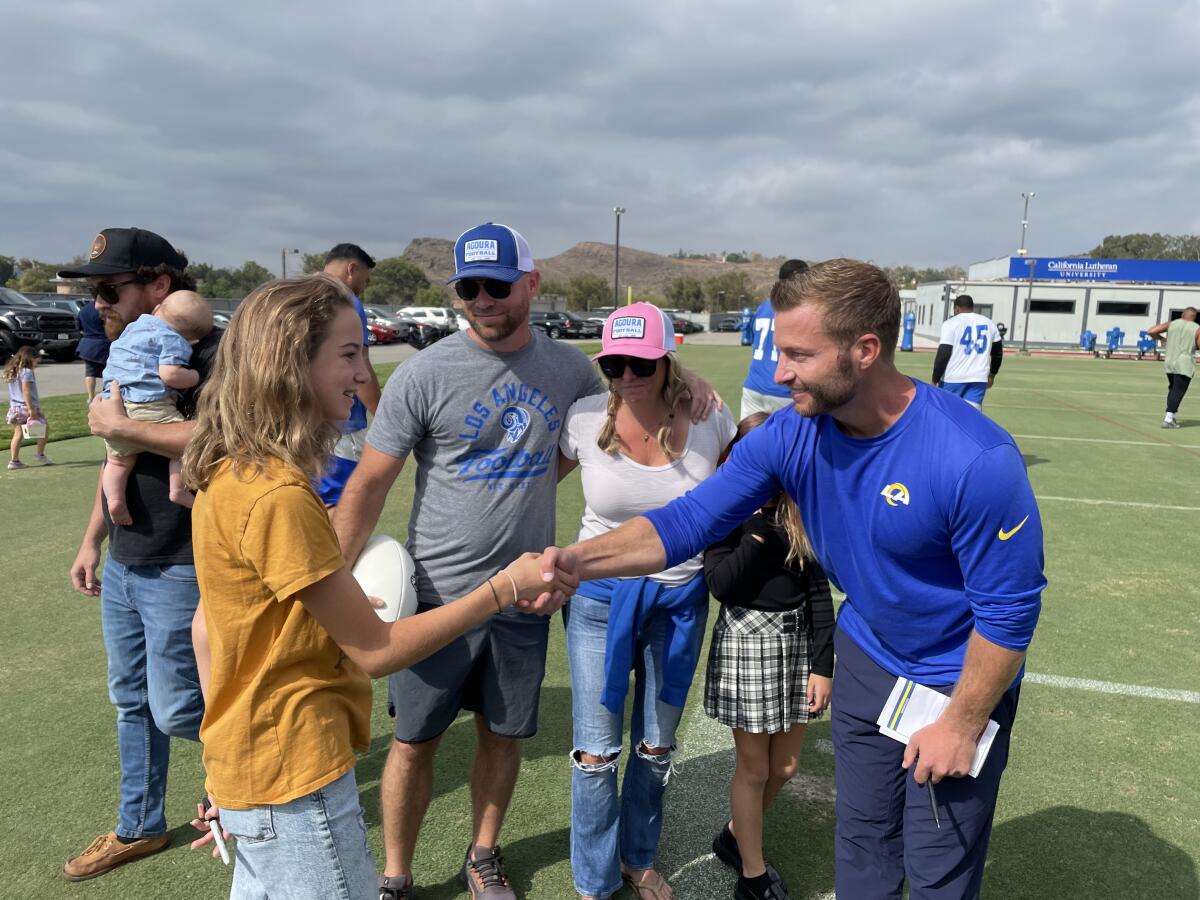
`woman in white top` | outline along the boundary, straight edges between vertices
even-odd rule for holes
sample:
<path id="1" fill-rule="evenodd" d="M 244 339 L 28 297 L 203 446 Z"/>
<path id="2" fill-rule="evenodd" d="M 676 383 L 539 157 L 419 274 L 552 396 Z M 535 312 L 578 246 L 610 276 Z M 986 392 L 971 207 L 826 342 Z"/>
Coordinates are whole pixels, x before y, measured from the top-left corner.
<path id="1" fill-rule="evenodd" d="M 670 769 L 675 736 L 702 645 L 708 604 L 700 556 L 648 578 L 610 579 L 583 582 L 564 612 L 573 697 L 571 862 L 576 890 L 587 900 L 609 898 L 626 881 L 643 900 L 671 900 L 671 888 L 654 868 L 661 825 L 662 798 Z M 685 493 L 712 473 L 734 434 L 736 426 L 725 408 L 701 423 L 688 421 L 689 395 L 674 355 L 674 329 L 667 315 L 651 304 L 639 303 L 616 310 L 605 323 L 602 352 L 595 357 L 609 383 L 609 392 L 580 399 L 568 411 L 560 443 L 562 473 L 579 464 L 586 504 L 578 539 L 602 534 Z M 630 670 L 635 674 L 629 757 L 619 798 L 616 771 L 623 744 L 622 723 Z"/>

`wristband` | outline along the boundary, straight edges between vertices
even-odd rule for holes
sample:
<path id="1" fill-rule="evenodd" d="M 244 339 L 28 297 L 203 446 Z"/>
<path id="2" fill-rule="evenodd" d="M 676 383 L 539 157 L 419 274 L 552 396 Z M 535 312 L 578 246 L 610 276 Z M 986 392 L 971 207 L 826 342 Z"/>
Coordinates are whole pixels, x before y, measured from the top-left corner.
<path id="1" fill-rule="evenodd" d="M 503 612 L 503 609 L 497 593 L 489 578 L 486 583 L 491 591 L 498 610 L 498 612 Z"/>
<path id="2" fill-rule="evenodd" d="M 516 605 L 519 599 L 519 596 L 515 582 L 512 576 L 505 570 L 502 570 L 498 573 L 506 576 L 509 580 L 513 590 L 514 598 L 514 605 Z"/>

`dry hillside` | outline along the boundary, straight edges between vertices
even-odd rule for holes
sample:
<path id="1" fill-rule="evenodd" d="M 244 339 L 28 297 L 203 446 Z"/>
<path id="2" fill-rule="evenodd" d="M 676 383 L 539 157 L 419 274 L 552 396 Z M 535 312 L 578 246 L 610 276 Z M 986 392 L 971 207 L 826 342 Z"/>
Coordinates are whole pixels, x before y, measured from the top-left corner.
<path id="1" fill-rule="evenodd" d="M 765 295 L 774 281 L 782 258 L 755 263 L 736 264 L 705 260 L 678 259 L 622 246 L 621 251 L 621 278 L 622 288 L 629 284 L 638 293 L 664 294 L 666 288 L 676 277 L 689 276 L 702 281 L 733 269 L 745 271 L 759 294 Z M 543 278 L 566 282 L 575 276 L 583 273 L 598 275 L 611 282 L 614 264 L 613 245 L 595 242 L 583 242 L 554 257 L 535 260 Z M 448 240 L 433 238 L 413 239 L 402 256 L 420 266 L 433 283 L 442 283 L 453 274 L 453 243 Z"/>

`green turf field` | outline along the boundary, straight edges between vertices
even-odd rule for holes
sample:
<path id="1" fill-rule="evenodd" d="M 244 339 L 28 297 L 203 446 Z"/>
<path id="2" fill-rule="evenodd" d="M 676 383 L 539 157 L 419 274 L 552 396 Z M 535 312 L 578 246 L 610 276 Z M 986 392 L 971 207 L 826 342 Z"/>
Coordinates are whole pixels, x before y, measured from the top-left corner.
<path id="1" fill-rule="evenodd" d="M 1166 387 L 1160 363 L 1009 356 L 986 405 L 989 414 L 1018 437 L 1044 517 L 1049 586 L 1029 665 L 995 826 L 984 896 L 1004 898 L 1200 898 L 1200 591 L 1189 548 L 1200 522 L 1200 397 L 1185 398 L 1179 431 L 1159 430 Z M 216 898 L 228 895 L 229 869 L 185 847 L 202 782 L 198 746 L 176 742 L 168 801 L 175 839 L 172 850 L 77 886 L 60 879 L 61 862 L 115 823 L 117 765 L 113 709 L 108 702 L 96 601 L 71 593 L 66 576 L 94 490 L 101 442 L 85 438 L 51 444 L 55 467 L 0 473 L 0 565 L 8 585 L 0 597 L 3 661 L 0 677 L 0 896 L 7 898 Z M 524 768 L 505 832 L 506 857 L 520 894 L 533 900 L 573 898 L 568 863 L 570 701 L 561 625 L 555 620 L 539 732 L 526 746 Z M 728 734 L 696 709 L 697 687 L 681 731 L 681 765 L 669 788 L 660 862 L 682 900 L 730 897 L 734 878 L 708 855 L 711 836 L 724 820 L 732 753 Z M 800 899 L 832 894 L 832 771 L 827 724 L 813 725 L 800 770 L 768 819 L 766 850 Z M 461 897 L 455 875 L 471 830 L 466 777 L 473 727 L 461 718 L 442 745 L 432 807 L 416 854 L 421 900 Z M 737 406 L 748 351 L 741 348 L 684 345 L 681 356 Z M 377 684 L 373 747 L 357 771 L 374 851 L 381 858 L 377 784 L 390 736 L 381 683 Z M 411 468 L 389 499 L 381 529 L 402 535 L 411 498 Z M 560 491 L 558 535 L 571 539 L 582 507 L 577 474 Z M 932 354 L 901 354 L 904 370 L 928 378 Z"/>

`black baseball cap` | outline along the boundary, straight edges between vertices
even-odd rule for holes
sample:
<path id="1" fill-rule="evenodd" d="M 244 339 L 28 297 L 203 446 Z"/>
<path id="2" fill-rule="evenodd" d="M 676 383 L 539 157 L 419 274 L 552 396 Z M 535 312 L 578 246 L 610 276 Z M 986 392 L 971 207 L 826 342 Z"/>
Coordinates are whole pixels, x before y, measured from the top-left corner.
<path id="1" fill-rule="evenodd" d="M 182 271 L 189 265 L 186 256 L 178 251 L 164 238 L 154 232 L 137 228 L 110 228 L 100 232 L 93 241 L 88 254 L 88 262 L 77 268 L 59 271 L 58 276 L 65 279 L 96 277 L 136 271 L 142 267 L 153 267 L 164 265 Z"/>

